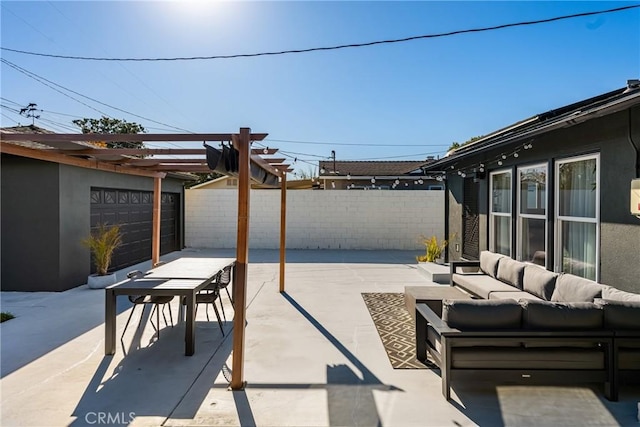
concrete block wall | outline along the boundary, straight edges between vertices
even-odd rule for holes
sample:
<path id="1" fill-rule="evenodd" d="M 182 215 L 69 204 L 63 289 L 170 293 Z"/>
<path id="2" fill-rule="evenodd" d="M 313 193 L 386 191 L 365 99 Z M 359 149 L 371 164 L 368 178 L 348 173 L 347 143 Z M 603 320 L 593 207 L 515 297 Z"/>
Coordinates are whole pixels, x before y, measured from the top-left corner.
<path id="1" fill-rule="evenodd" d="M 335 190 L 320 191 L 290 190 L 287 194 L 287 221 L 286 246 L 291 249 L 382 249 L 415 250 L 425 249 L 419 237 L 435 235 L 440 239 L 444 238 L 444 191 L 369 191 Z M 237 235 L 237 190 L 215 189 L 186 190 L 185 203 L 185 243 L 187 247 L 206 248 L 235 248 Z M 250 248 L 279 249 L 280 227 L 280 190 L 252 190 L 250 196 Z"/>

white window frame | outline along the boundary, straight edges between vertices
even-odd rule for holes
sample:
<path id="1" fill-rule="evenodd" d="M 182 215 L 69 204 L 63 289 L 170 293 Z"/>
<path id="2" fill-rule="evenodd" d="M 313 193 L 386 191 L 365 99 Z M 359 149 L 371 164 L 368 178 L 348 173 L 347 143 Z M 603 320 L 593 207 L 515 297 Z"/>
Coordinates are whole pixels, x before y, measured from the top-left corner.
<path id="1" fill-rule="evenodd" d="M 505 217 L 509 218 L 509 256 L 513 257 L 513 244 L 512 246 L 513 239 L 512 237 L 513 229 L 512 223 L 513 219 L 513 188 L 514 174 L 512 169 L 508 168 L 509 169 L 502 169 L 490 172 L 489 193 L 490 197 L 489 204 L 489 250 L 492 252 L 497 252 L 495 243 L 494 224 L 493 216 Z M 510 177 L 510 187 L 509 196 L 510 194 L 509 207 L 510 211 L 508 213 L 500 212 L 493 212 L 493 183 L 495 175 L 505 174 L 503 173 L 509 173 Z"/>
<path id="2" fill-rule="evenodd" d="M 522 245 L 524 241 L 522 233 L 522 218 L 533 219 L 543 219 L 545 223 L 545 246 L 544 248 L 545 254 L 549 254 L 548 247 L 548 226 L 549 210 L 548 203 L 549 181 L 549 165 L 546 163 L 537 163 L 539 164 L 524 165 L 517 168 L 517 210 L 516 214 L 517 218 L 517 229 L 516 256 L 518 260 L 522 260 Z M 545 215 L 533 214 L 523 214 L 521 211 L 522 204 L 521 179 L 521 173 L 523 170 L 544 167 L 546 171 L 545 184 Z M 548 267 L 549 263 L 548 257 L 545 257 L 545 267 Z"/>
<path id="3" fill-rule="evenodd" d="M 596 225 L 596 244 L 595 280 L 600 281 L 600 185 L 600 153 L 557 159 L 554 166 L 555 178 L 554 193 L 555 191 L 554 226 L 555 230 L 554 235 L 555 244 L 554 271 L 558 272 L 562 272 L 562 246 L 561 225 L 562 221 L 575 222 L 592 223 Z M 596 159 L 596 195 L 595 218 L 564 216 L 560 216 L 560 193 L 559 189 L 560 181 L 560 165 L 569 163 L 582 161 Z"/>

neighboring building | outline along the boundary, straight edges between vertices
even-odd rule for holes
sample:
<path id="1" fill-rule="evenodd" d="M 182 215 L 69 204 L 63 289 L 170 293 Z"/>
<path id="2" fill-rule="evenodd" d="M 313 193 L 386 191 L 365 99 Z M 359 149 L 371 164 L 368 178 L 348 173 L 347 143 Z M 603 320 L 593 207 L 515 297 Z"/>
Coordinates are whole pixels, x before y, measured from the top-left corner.
<path id="1" fill-rule="evenodd" d="M 192 189 L 233 189 L 237 191 L 238 181 L 237 177 L 222 176 L 218 178 L 195 185 L 189 188 Z M 311 189 L 315 186 L 313 180 L 307 179 L 301 180 L 287 180 L 287 189 L 291 190 L 292 189 Z M 265 187 L 253 182 L 250 188 L 255 189 L 275 189 L 272 187 Z"/>
<path id="2" fill-rule="evenodd" d="M 433 162 L 433 158 L 422 161 L 319 161 L 319 167 L 320 171 L 318 180 L 321 188 L 328 190 L 334 189 L 339 190 L 351 189 L 368 190 L 444 190 L 444 184 L 429 176 L 423 170 L 425 166 Z"/>
<path id="3" fill-rule="evenodd" d="M 193 189 L 232 189 L 237 190 L 238 182 L 238 177 L 223 176 L 218 178 L 195 185 L 190 188 Z"/>
<path id="4" fill-rule="evenodd" d="M 449 259 L 478 259 L 480 250 L 487 249 L 505 254 L 517 259 L 538 263 L 553 271 L 571 273 L 635 292 L 640 292 L 640 220 L 630 214 L 630 182 L 640 176 L 640 81 L 631 79 L 626 87 L 537 115 L 495 132 L 461 148 L 424 169 L 431 174 L 441 173 L 446 179 L 446 235 L 452 237 L 448 253 Z"/>
<path id="5" fill-rule="evenodd" d="M 1 202 L 1 290 L 6 291 L 61 291 L 84 284 L 93 268 L 89 250 L 80 243 L 88 236 L 91 228 L 100 222 L 117 223 L 122 226 L 124 243 L 114 254 L 112 269 L 118 269 L 150 259 L 154 178 L 149 178 L 84 168 L 2 153 L 0 157 Z M 190 174 L 169 174 L 162 181 L 161 239 L 160 250 L 162 254 L 181 249 L 184 245 L 184 182 L 192 179 Z M 0 129 L 3 141 L 10 140 L 11 133 L 51 133 L 38 128 L 28 126 Z M 15 143 L 30 148 L 44 147 L 39 143 Z M 68 145 L 93 147 L 88 143 L 73 142 Z"/>

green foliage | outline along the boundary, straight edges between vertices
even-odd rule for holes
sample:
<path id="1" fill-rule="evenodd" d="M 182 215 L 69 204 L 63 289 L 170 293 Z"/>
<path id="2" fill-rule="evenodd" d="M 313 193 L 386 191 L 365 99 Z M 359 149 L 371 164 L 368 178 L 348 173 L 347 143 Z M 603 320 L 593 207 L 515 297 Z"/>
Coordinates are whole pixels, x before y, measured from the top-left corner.
<path id="1" fill-rule="evenodd" d="M 485 137 L 482 134 L 481 136 L 477 136 L 473 137 L 466 141 L 461 144 L 457 142 L 453 142 L 447 151 L 449 151 L 454 150 L 471 143 Z"/>
<path id="2" fill-rule="evenodd" d="M 439 242 L 436 236 L 432 236 L 429 238 L 422 237 L 424 238 L 422 239 L 426 249 L 426 253 L 424 255 L 416 257 L 417 261 L 422 262 L 433 262 L 437 259 L 442 257 L 442 253 L 448 244 L 447 240 L 443 240 Z"/>
<path id="3" fill-rule="evenodd" d="M 303 170 L 303 169 L 296 171 L 295 175 L 297 179 L 303 180 L 306 179 L 313 179 L 317 177 L 317 175 L 314 167 L 310 166 Z"/>
<path id="4" fill-rule="evenodd" d="M 81 242 L 90 249 L 96 269 L 98 275 L 106 275 L 110 265 L 113 253 L 122 243 L 122 236 L 119 225 L 114 225 L 110 227 L 106 224 L 99 224 L 95 231 L 92 232 L 90 236 Z"/>
<path id="5" fill-rule="evenodd" d="M 131 134 L 146 133 L 145 127 L 137 123 L 124 120 L 110 118 L 103 116 L 99 119 L 89 118 L 77 119 L 72 121 L 73 124 L 79 127 L 84 134 L 91 133 L 118 134 Z M 128 142 L 104 142 L 105 148 L 145 148 L 144 142 Z"/>
<path id="6" fill-rule="evenodd" d="M 0 323 L 4 322 L 11 319 L 15 318 L 16 317 L 12 314 L 8 312 L 0 312 Z"/>

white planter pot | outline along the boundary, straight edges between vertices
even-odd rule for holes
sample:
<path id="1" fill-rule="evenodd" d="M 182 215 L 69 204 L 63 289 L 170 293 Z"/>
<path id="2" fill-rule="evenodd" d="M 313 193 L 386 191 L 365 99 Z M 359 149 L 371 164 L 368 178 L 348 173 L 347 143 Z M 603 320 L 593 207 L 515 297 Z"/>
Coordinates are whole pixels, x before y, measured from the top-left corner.
<path id="1" fill-rule="evenodd" d="M 87 283 L 90 289 L 103 289 L 108 286 L 116 283 L 116 273 L 105 275 L 99 275 L 93 274 L 89 276 Z"/>

